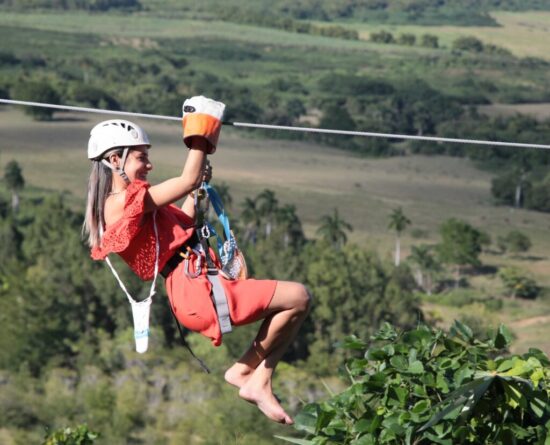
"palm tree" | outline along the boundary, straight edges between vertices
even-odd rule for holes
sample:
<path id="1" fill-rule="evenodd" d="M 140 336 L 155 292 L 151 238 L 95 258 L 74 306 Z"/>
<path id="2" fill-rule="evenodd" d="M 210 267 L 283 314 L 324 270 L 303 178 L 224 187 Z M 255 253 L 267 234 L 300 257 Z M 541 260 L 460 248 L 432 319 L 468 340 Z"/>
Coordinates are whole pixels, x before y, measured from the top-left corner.
<path id="1" fill-rule="evenodd" d="M 394 209 L 390 215 L 390 222 L 388 228 L 395 230 L 396 234 L 395 262 L 395 266 L 399 266 L 400 262 L 400 238 L 401 234 L 406 227 L 412 223 L 406 216 L 403 212 L 401 207 L 397 207 L 399 208 Z"/>
<path id="2" fill-rule="evenodd" d="M 283 239 L 284 248 L 287 248 L 291 243 L 295 244 L 304 239 L 304 235 L 301 222 L 296 213 L 296 209 L 294 205 L 285 205 L 277 210 L 275 217 L 278 225 L 284 230 Z"/>
<path id="3" fill-rule="evenodd" d="M 353 227 L 347 222 L 340 218 L 338 211 L 335 207 L 334 210 L 333 215 L 325 215 L 321 217 L 321 223 L 316 233 L 320 235 L 325 240 L 332 244 L 337 249 L 341 248 L 347 241 L 346 231 L 353 232 Z"/>
<path id="4" fill-rule="evenodd" d="M 408 258 L 409 261 L 415 264 L 418 268 L 419 275 L 417 281 L 419 286 L 427 291 L 428 295 L 431 295 L 433 286 L 433 274 L 441 270 L 441 266 L 435 257 L 432 252 L 432 246 L 426 245 L 422 245 L 418 246 L 412 246 L 411 250 L 411 254 Z"/>
<path id="5" fill-rule="evenodd" d="M 230 209 L 232 205 L 233 201 L 232 197 L 229 190 L 229 186 L 227 183 L 223 182 L 215 185 L 215 188 L 221 201 L 223 204 L 225 209 Z"/>
<path id="6" fill-rule="evenodd" d="M 241 217 L 243 221 L 246 225 L 244 239 L 253 243 L 254 245 L 256 242 L 257 230 L 261 222 L 259 212 L 257 208 L 255 200 L 247 197 L 242 205 L 242 209 Z"/>
<path id="7" fill-rule="evenodd" d="M 19 206 L 19 191 L 24 187 L 25 183 L 24 179 L 22 175 L 22 170 L 18 163 L 14 159 L 5 166 L 4 178 L 7 188 L 11 191 L 12 195 L 12 208 L 15 214 L 18 210 Z"/>
<path id="8" fill-rule="evenodd" d="M 273 227 L 273 217 L 277 209 L 278 202 L 273 191 L 268 189 L 265 189 L 257 196 L 256 201 L 260 215 L 261 217 L 265 218 L 265 232 L 266 238 L 269 238 Z"/>

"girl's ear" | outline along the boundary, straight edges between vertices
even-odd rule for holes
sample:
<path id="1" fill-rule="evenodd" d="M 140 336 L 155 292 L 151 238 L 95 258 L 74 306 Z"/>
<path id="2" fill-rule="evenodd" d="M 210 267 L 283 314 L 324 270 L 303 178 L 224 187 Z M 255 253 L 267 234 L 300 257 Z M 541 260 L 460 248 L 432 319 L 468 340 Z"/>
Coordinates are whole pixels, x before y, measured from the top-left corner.
<path id="1" fill-rule="evenodd" d="M 108 159 L 109 162 L 113 167 L 118 168 L 119 166 L 120 157 L 119 156 L 117 153 L 114 153 L 110 155 Z"/>

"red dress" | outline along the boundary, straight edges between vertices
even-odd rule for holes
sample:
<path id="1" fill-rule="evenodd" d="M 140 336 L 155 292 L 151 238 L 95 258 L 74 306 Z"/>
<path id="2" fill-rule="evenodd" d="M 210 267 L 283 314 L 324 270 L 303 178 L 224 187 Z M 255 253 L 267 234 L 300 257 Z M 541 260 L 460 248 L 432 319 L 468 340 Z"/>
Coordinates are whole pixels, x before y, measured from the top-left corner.
<path id="1" fill-rule="evenodd" d="M 101 246 L 91 250 L 91 257 L 96 260 L 102 260 L 110 253 L 117 253 L 142 280 L 151 280 L 154 275 L 155 251 L 155 237 L 153 225 L 153 212 L 144 213 L 144 199 L 150 186 L 146 181 L 136 180 L 127 187 L 123 216 L 115 223 L 107 227 L 102 238 Z M 186 328 L 200 333 L 210 338 L 216 347 L 222 343 L 222 336 L 214 305 L 211 299 L 211 285 L 206 276 L 206 267 L 202 267 L 202 273 L 196 278 L 189 278 L 184 271 L 184 261 L 166 278 L 166 290 L 176 317 Z M 227 280 L 220 276 L 228 302 L 232 324 L 236 326 L 246 324 L 257 320 L 270 304 L 277 284 L 276 280 Z M 169 205 L 156 210 L 156 219 L 160 249 L 159 260 L 159 272 L 174 254 L 178 247 L 191 237 L 194 230 L 194 221 L 175 205 Z"/>

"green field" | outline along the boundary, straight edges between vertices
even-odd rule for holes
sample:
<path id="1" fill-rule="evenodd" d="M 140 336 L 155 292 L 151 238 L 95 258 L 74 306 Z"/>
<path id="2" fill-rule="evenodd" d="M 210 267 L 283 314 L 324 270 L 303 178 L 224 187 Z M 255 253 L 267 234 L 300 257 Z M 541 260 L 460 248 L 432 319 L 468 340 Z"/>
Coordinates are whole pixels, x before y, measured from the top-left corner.
<path id="1" fill-rule="evenodd" d="M 422 34 L 429 33 L 437 36 L 441 45 L 447 47 L 451 47 L 454 40 L 460 37 L 473 36 L 488 44 L 493 44 L 508 49 L 517 57 L 535 57 L 550 60 L 550 53 L 548 49 L 548 42 L 550 38 L 550 12 L 541 11 L 533 12 L 506 12 L 500 11 L 491 13 L 499 25 L 498 27 L 475 27 L 441 26 L 433 27 L 406 25 L 399 26 L 391 25 L 359 24 L 348 25 L 360 33 L 360 38 L 366 40 L 370 39 L 370 33 L 379 31 L 383 29 L 396 34 L 409 33 L 416 35 L 418 39 Z"/>

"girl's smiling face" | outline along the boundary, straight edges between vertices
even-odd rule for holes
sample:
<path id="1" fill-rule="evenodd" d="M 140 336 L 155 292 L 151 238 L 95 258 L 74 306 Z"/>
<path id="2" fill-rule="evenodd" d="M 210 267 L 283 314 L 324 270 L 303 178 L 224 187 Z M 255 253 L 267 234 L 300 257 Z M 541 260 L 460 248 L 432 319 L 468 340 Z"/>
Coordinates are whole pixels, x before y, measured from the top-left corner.
<path id="1" fill-rule="evenodd" d="M 152 170 L 153 167 L 148 156 L 148 148 L 144 146 L 142 147 L 134 147 L 129 151 L 124 168 L 124 170 L 130 181 L 133 181 L 137 179 L 146 181 L 148 173 Z"/>

